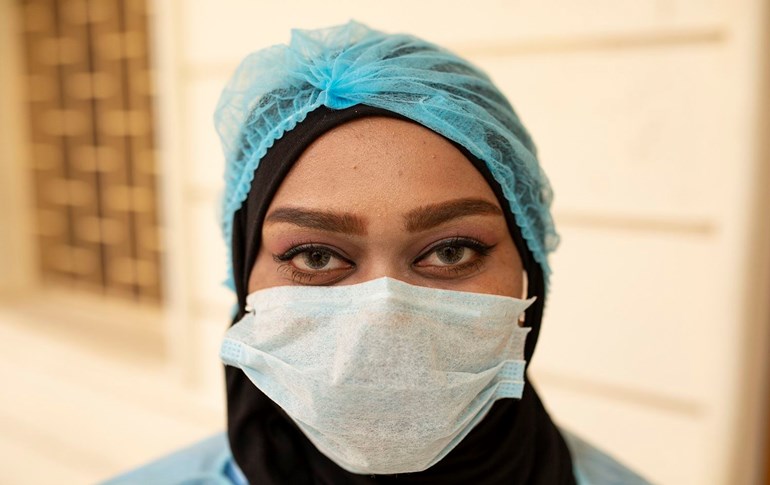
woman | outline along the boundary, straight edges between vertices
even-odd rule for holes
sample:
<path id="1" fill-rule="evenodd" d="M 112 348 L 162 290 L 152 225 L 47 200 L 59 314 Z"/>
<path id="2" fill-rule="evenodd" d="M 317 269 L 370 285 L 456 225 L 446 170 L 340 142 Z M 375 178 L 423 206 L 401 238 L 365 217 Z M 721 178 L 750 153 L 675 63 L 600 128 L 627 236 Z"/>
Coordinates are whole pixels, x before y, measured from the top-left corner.
<path id="1" fill-rule="evenodd" d="M 229 283 L 238 296 L 238 309 L 221 347 L 227 380 L 228 432 L 123 477 L 116 482 L 176 482 L 277 484 L 458 483 L 504 484 L 647 483 L 610 458 L 554 425 L 525 374 L 538 338 L 550 270 L 546 258 L 558 242 L 549 211 L 551 192 L 530 137 L 507 101 L 482 72 L 447 51 L 410 36 L 383 34 L 354 23 L 321 31 L 295 31 L 290 46 L 279 46 L 255 53 L 243 62 L 220 98 L 216 121 L 228 161 L 222 227 L 231 250 Z"/>

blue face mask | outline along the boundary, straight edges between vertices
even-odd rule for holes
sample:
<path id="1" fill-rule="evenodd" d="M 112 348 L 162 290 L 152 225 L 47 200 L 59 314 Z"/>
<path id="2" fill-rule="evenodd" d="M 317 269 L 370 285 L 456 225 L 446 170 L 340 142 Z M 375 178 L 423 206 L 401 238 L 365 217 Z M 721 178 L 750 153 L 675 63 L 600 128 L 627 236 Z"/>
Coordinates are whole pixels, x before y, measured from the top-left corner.
<path id="1" fill-rule="evenodd" d="M 423 471 L 442 459 L 480 422 L 498 398 L 521 398 L 524 385 L 524 346 L 529 329 L 517 325 L 522 312 L 535 300 L 419 287 L 387 277 L 355 285 L 325 287 L 283 286 L 259 291 L 247 296 L 247 315 L 227 331 L 220 351 L 223 363 L 237 367 L 264 393 L 281 407 L 319 450 L 344 469 L 359 474 L 390 474 Z"/>

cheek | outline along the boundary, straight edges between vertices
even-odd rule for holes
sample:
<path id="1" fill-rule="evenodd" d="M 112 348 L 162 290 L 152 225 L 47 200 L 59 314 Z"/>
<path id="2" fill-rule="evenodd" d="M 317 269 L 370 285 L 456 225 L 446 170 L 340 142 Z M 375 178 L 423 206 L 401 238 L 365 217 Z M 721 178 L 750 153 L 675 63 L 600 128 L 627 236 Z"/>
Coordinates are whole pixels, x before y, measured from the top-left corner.
<path id="1" fill-rule="evenodd" d="M 522 267 L 518 253 L 511 241 L 510 243 L 498 248 L 493 258 L 489 261 L 489 265 L 477 291 L 489 294 L 493 294 L 518 298 L 522 298 L 523 284 L 523 272 Z"/>

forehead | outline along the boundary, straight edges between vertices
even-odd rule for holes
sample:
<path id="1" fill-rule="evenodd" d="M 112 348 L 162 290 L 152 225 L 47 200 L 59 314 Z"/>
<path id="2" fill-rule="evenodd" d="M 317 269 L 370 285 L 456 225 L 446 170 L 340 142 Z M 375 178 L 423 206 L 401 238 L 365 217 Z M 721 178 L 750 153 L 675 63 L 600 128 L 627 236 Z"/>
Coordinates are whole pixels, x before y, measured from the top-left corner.
<path id="1" fill-rule="evenodd" d="M 402 212 L 417 206 L 460 198 L 482 198 L 499 206 L 493 192 L 482 176 L 465 156 L 451 143 L 441 136 L 418 124 L 402 120 L 383 117 L 368 117 L 348 122 L 326 133 L 313 142 L 297 160 L 273 199 L 271 206 L 288 204 L 333 209 L 353 210 L 357 212 L 368 211 L 370 215 L 386 215 L 391 212 Z"/>

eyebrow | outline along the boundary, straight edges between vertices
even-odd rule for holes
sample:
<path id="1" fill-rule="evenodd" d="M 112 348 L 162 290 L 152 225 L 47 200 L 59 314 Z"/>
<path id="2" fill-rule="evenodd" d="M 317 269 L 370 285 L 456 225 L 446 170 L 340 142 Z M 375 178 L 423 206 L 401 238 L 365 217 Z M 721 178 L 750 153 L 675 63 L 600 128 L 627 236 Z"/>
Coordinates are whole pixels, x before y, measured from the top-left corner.
<path id="1" fill-rule="evenodd" d="M 502 215 L 502 210 L 494 204 L 483 199 L 469 198 L 463 198 L 445 202 L 427 205 L 419 207 L 408 212 L 404 217 L 406 230 L 410 232 L 417 232 L 427 230 L 440 225 L 453 219 L 475 215 Z"/>
<path id="2" fill-rule="evenodd" d="M 425 205 L 412 210 L 404 215 L 404 227 L 409 232 L 418 232 L 430 229 L 457 218 L 478 215 L 502 215 L 501 209 L 494 204 L 482 199 L 464 198 L 433 204 Z M 367 220 L 355 214 L 334 212 L 292 207 L 281 207 L 272 211 L 265 219 L 265 224 L 286 223 L 312 229 L 356 235 L 366 235 Z"/>
<path id="3" fill-rule="evenodd" d="M 341 213 L 289 207 L 276 208 L 264 221 L 269 224 L 283 222 L 306 228 L 357 235 L 365 235 L 366 231 L 367 221 L 357 215 L 348 213 Z"/>

